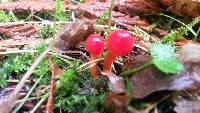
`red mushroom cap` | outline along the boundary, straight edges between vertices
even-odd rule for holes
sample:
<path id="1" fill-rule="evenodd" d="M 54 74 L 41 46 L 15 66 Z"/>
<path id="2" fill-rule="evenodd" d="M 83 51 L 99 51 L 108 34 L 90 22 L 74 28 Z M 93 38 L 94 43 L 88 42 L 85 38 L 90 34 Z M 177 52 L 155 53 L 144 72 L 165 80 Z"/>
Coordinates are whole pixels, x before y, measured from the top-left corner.
<path id="1" fill-rule="evenodd" d="M 86 48 L 88 52 L 89 50 L 90 54 L 91 54 L 95 56 L 96 56 L 100 55 L 103 51 L 104 47 L 104 41 L 103 37 L 99 36 L 101 35 L 95 34 L 93 34 L 89 36 L 86 41 Z"/>
<path id="2" fill-rule="evenodd" d="M 116 30 L 112 32 L 108 35 L 108 51 L 115 55 L 116 56 L 124 56 L 128 54 L 132 51 L 134 43 L 134 39 L 132 35 L 132 33 L 131 35 L 128 31 L 124 30 Z"/>

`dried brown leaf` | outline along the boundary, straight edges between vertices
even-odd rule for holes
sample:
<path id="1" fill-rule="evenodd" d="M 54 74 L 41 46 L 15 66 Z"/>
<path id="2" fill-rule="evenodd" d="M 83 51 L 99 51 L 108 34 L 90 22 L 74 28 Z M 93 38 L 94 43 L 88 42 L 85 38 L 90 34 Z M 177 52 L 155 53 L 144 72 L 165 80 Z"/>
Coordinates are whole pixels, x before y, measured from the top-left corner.
<path id="1" fill-rule="evenodd" d="M 131 78 L 131 79 L 133 86 L 132 92 L 132 96 L 136 98 L 143 98 L 154 92 L 158 91 L 167 90 L 173 90 L 177 91 L 186 90 L 191 90 L 195 91 L 199 89 L 200 89 L 200 64 L 188 63 L 184 63 L 184 68 L 186 69 L 182 72 L 178 74 L 172 75 L 166 75 L 166 74 L 161 72 L 154 66 L 153 65 L 145 69 L 134 74 Z M 123 69 L 125 70 L 129 68 L 137 67 L 143 64 L 144 64 L 150 60 L 150 56 L 144 55 L 138 55 L 140 56 L 135 56 L 124 61 L 124 65 Z"/>
<path id="2" fill-rule="evenodd" d="M 180 97 L 177 97 L 174 99 L 173 100 L 176 105 L 176 107 L 174 108 L 176 112 L 177 113 L 200 113 L 200 109 L 199 104 L 200 106 L 200 100 L 197 98 L 191 100 L 178 96 Z"/>
<path id="3" fill-rule="evenodd" d="M 70 23 L 63 26 L 59 31 L 56 36 L 57 37 L 58 37 L 56 44 L 55 44 L 57 49 L 60 50 L 66 50 L 70 48 L 72 48 L 78 43 L 85 40 L 89 35 L 94 33 L 95 29 L 94 31 L 93 24 L 89 23 L 86 23 L 82 21 L 75 21 L 77 22 Z"/>
<path id="4" fill-rule="evenodd" d="M 184 62 L 185 62 L 200 63 L 200 44 L 198 43 L 191 43 L 184 45 L 180 51 L 180 56 Z"/>

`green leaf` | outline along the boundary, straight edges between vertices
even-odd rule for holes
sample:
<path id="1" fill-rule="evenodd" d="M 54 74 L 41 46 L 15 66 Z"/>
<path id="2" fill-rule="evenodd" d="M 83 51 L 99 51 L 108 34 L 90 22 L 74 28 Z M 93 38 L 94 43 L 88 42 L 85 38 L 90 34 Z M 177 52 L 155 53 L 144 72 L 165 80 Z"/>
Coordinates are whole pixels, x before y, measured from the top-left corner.
<path id="1" fill-rule="evenodd" d="M 150 50 L 151 55 L 153 59 L 153 62 L 156 67 L 162 71 L 166 73 L 176 73 L 181 71 L 182 69 L 183 71 L 183 66 L 175 56 L 175 54 L 174 47 L 173 47 L 170 45 L 158 43 L 155 43 L 151 45 Z"/>

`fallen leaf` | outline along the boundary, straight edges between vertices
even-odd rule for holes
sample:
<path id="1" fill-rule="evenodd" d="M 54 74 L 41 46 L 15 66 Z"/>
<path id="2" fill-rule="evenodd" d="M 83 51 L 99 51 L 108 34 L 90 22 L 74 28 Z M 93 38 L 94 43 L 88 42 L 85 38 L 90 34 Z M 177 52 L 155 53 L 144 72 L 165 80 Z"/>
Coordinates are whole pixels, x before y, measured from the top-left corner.
<path id="1" fill-rule="evenodd" d="M 187 62 L 200 63 L 200 44 L 198 43 L 190 43 L 185 45 L 181 48 L 180 52 L 180 56 L 184 62 Z"/>
<path id="2" fill-rule="evenodd" d="M 66 24 L 62 27 L 61 28 L 56 35 L 57 39 L 57 41 L 55 45 L 57 50 L 66 50 L 70 48 L 72 48 L 78 43 L 85 40 L 89 35 L 94 33 L 95 30 L 94 29 L 92 23 L 86 23 L 82 21 L 77 21 L 72 23 Z"/>
<path id="3" fill-rule="evenodd" d="M 178 74 L 170 75 L 164 74 L 166 73 L 161 72 L 154 66 L 153 65 L 145 69 L 138 72 L 131 76 L 131 80 L 133 85 L 132 88 L 132 97 L 139 98 L 143 98 L 154 92 L 158 91 L 167 90 L 179 91 L 184 90 L 191 90 L 195 91 L 199 89 L 200 89 L 200 64 L 188 63 L 184 63 L 184 71 Z M 131 58 L 127 59 L 125 59 L 123 69 L 124 70 L 140 66 L 144 64 L 150 60 L 151 58 L 150 56 L 146 55 L 140 55 L 138 56 L 132 56 Z"/>
<path id="4" fill-rule="evenodd" d="M 177 106 L 173 109 L 177 112 L 175 113 L 200 113 L 200 109 L 199 104 L 200 106 L 200 100 L 196 98 L 192 100 L 187 99 L 179 96 L 180 97 L 177 97 L 174 99 L 173 100 L 176 105 Z"/>

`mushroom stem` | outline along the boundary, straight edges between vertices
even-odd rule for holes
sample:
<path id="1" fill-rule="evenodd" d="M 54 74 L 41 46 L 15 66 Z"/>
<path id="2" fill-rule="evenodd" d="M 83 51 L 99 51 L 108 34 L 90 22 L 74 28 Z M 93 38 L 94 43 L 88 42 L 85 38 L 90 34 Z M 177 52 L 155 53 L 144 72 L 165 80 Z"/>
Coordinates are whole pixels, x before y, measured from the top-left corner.
<path id="1" fill-rule="evenodd" d="M 116 58 L 118 56 L 113 55 L 112 53 L 108 51 L 108 54 L 105 56 L 104 61 L 103 67 L 103 71 L 107 73 L 108 72 L 110 72 L 112 63 Z"/>
<path id="2" fill-rule="evenodd" d="M 96 78 L 97 74 L 97 62 L 96 61 L 90 65 L 92 65 L 92 68 L 91 66 L 90 71 L 92 78 Z M 90 55 L 90 61 L 96 60 L 97 57 L 95 55 L 91 54 Z"/>

